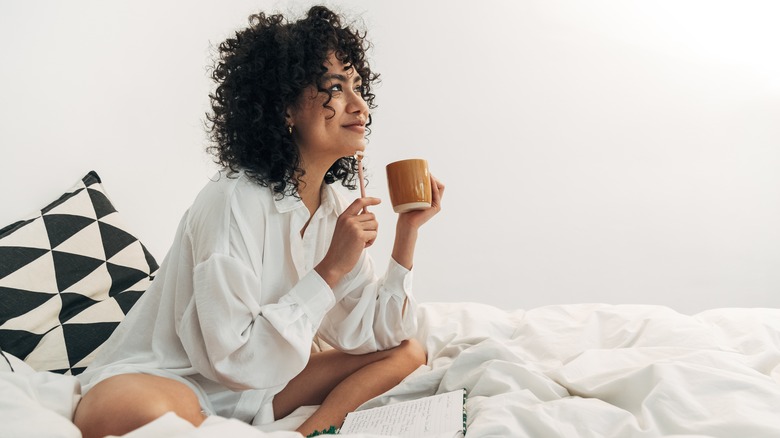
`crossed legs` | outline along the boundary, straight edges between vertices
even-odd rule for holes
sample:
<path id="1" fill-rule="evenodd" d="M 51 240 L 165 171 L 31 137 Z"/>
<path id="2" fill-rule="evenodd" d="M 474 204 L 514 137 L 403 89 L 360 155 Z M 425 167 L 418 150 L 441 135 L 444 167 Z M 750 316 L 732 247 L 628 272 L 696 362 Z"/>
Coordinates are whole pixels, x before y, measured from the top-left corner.
<path id="1" fill-rule="evenodd" d="M 313 354 L 304 370 L 289 382 L 285 388 L 274 397 L 273 406 L 275 418 L 281 419 L 303 405 L 320 405 L 316 412 L 299 427 L 298 431 L 305 436 L 315 431 L 341 425 L 346 414 L 364 402 L 392 388 L 418 367 L 426 362 L 425 352 L 418 342 L 409 340 L 392 349 L 361 355 L 352 355 L 334 350 Z M 109 378 L 99 383 L 84 395 L 75 412 L 74 422 L 85 438 L 124 434 L 140 427 L 171 411 L 198 427 L 205 419 L 197 397 L 191 389 L 182 383 L 162 377 L 144 374 L 125 374 Z"/>
<path id="2" fill-rule="evenodd" d="M 320 431 L 331 426 L 340 427 L 347 413 L 352 411 L 366 401 L 392 388 L 421 365 L 426 364 L 426 353 L 417 341 L 408 340 L 393 349 L 362 355 L 352 355 L 333 350 L 312 355 L 309 363 L 301 373 L 290 381 L 282 391 L 274 397 L 273 406 L 276 419 L 282 418 L 301 406 L 310 405 L 321 405 L 297 430 L 305 436 L 315 431 Z"/>

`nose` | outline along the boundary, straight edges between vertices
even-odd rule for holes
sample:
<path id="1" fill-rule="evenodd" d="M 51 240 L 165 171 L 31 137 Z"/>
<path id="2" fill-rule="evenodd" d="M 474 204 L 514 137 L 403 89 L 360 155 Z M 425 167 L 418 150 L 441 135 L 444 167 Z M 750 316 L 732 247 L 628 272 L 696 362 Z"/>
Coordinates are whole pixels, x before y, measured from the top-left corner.
<path id="1" fill-rule="evenodd" d="M 361 94 L 361 93 L 353 89 L 348 96 L 347 109 L 346 107 L 347 112 L 355 114 L 363 114 L 367 116 L 368 112 L 368 105 Z"/>

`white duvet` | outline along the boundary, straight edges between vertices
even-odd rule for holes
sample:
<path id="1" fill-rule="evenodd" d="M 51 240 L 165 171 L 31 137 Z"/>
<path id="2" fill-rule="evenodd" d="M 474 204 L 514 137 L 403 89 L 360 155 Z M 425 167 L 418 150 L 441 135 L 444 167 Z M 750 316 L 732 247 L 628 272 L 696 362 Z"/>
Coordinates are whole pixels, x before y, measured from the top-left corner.
<path id="1" fill-rule="evenodd" d="M 429 303 L 421 305 L 419 339 L 428 349 L 430 361 L 389 392 L 367 403 L 364 408 L 462 388 L 467 388 L 468 437 L 616 437 L 643 438 L 667 436 L 748 437 L 780 437 L 780 309 L 717 309 L 689 316 L 658 306 L 565 305 L 510 311 L 475 303 Z M 46 373 L 2 372 L 0 378 L 0 437 L 79 437 L 69 418 L 78 396 L 74 378 Z M 261 430 L 233 420 L 211 417 L 199 430 L 170 414 L 126 436 L 131 438 L 256 436 L 277 438 L 301 436 L 281 429 L 294 429 L 314 408 L 305 407 Z"/>

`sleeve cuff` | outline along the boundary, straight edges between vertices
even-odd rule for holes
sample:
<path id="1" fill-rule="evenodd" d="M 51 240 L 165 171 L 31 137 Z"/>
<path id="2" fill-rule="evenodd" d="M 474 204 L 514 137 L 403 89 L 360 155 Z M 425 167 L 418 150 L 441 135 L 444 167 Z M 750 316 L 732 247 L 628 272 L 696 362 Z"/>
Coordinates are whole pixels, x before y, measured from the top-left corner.
<path id="1" fill-rule="evenodd" d="M 412 272 L 399 264 L 391 257 L 389 261 L 388 267 L 385 275 L 384 288 L 397 296 L 405 298 L 412 295 Z"/>
<path id="2" fill-rule="evenodd" d="M 302 278 L 290 293 L 293 299 L 297 302 L 312 321 L 321 321 L 325 315 L 335 304 L 334 294 L 329 286 L 315 270 L 312 270 Z"/>

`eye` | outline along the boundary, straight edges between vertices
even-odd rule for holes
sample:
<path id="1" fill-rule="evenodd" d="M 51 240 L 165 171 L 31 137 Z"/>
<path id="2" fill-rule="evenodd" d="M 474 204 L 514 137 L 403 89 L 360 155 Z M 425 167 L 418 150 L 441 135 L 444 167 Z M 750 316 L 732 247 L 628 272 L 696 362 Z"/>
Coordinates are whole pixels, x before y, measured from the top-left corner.
<path id="1" fill-rule="evenodd" d="M 333 84 L 327 89 L 331 92 L 339 92 L 343 91 L 342 85 L 340 84 Z"/>

